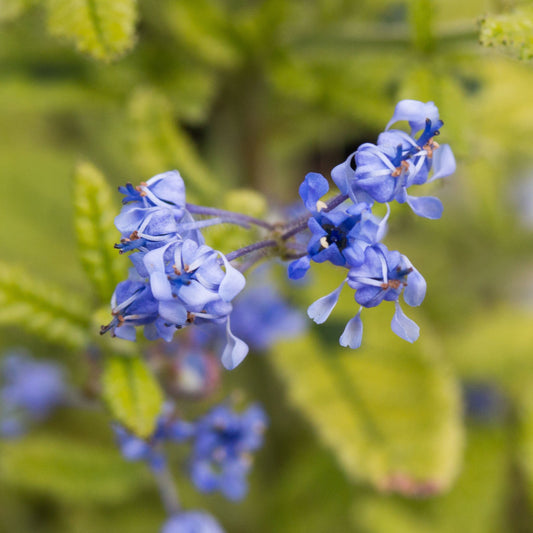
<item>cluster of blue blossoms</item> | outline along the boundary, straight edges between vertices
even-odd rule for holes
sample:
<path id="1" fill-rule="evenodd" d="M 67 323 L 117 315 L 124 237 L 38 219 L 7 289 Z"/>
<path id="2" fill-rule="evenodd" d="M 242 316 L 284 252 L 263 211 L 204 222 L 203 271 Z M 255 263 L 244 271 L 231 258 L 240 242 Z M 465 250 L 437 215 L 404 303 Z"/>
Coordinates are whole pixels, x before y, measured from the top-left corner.
<path id="1" fill-rule="evenodd" d="M 101 331 L 112 330 L 115 336 L 130 340 L 136 340 L 136 326 L 144 326 L 144 334 L 149 341 L 161 338 L 169 342 L 176 331 L 192 324 L 213 323 L 226 323 L 227 341 L 222 357 L 222 362 L 226 368 L 232 369 L 239 364 L 249 351 L 247 345 L 231 333 L 229 318 L 232 308 L 231 301 L 244 288 L 245 279 L 241 272 L 232 266 L 223 254 L 207 246 L 199 229 L 204 226 L 227 221 L 219 218 L 202 221 L 194 221 L 185 201 L 185 185 L 178 171 L 170 171 L 156 176 L 136 187 L 129 184 L 119 189 L 124 195 L 122 212 L 116 217 L 115 223 L 122 235 L 121 243 L 116 245 L 122 252 L 135 251 L 129 256 L 134 266 L 130 270 L 129 278 L 118 285 L 112 297 L 112 307 L 113 321 Z"/>
<path id="2" fill-rule="evenodd" d="M 24 352 L 14 351 L 3 356 L 0 367 L 0 437 L 18 437 L 25 433 L 30 426 L 47 418 L 55 408 L 65 403 L 69 392 L 64 379 L 64 374 L 61 368 L 53 362 L 36 360 Z"/>
<path id="3" fill-rule="evenodd" d="M 209 493 L 218 491 L 231 500 L 241 500 L 247 492 L 247 475 L 251 466 L 251 454 L 262 446 L 264 432 L 267 426 L 267 416 L 259 405 L 253 405 L 241 413 L 237 413 L 227 405 L 219 404 L 193 424 L 173 418 L 172 409 L 167 409 L 160 418 L 155 432 L 149 441 L 138 438 L 120 426 L 115 426 L 115 433 L 124 458 L 133 461 L 146 461 L 152 470 L 157 471 L 166 467 L 166 460 L 162 445 L 166 442 L 181 443 L 192 440 L 192 450 L 189 462 L 189 469 L 192 481 L 201 492 Z"/>
<path id="4" fill-rule="evenodd" d="M 359 310 L 349 322 L 340 338 L 340 345 L 356 348 L 362 344 L 361 308 L 375 307 L 384 301 L 394 302 L 396 308 L 391 325 L 394 332 L 411 343 L 419 337 L 419 327 L 404 314 L 399 304 L 400 295 L 409 306 L 419 306 L 425 297 L 426 282 L 407 257 L 396 251 L 389 251 L 381 241 L 385 235 L 390 211 L 389 202 L 407 203 L 417 215 L 430 219 L 441 218 L 443 207 L 439 198 L 411 196 L 410 189 L 450 175 L 455 169 L 455 161 L 449 145 L 440 145 L 434 140 L 443 124 L 435 104 L 411 100 L 400 101 L 385 131 L 378 136 L 377 144 L 365 143 L 332 171 L 331 176 L 341 193 L 326 202 L 325 197 L 329 192 L 329 180 L 317 173 L 308 173 L 299 190 L 308 214 L 284 224 L 273 224 L 240 214 L 187 204 L 183 180 L 176 170 L 156 176 L 136 187 L 129 184 L 122 188 L 124 207 L 115 222 L 123 237 L 117 246 L 122 252 L 132 251 L 130 258 L 133 264 L 129 278 L 118 285 L 112 299 L 113 322 L 101 329 L 122 338 L 135 340 L 137 326 L 143 326 L 146 338 L 171 340 L 175 331 L 191 324 L 225 324 L 226 342 L 221 359 L 226 369 L 234 369 L 248 353 L 248 345 L 230 330 L 231 302 L 244 287 L 245 279 L 239 268 L 246 269 L 246 262 L 235 268 L 230 261 L 271 247 L 278 256 L 295 258 L 288 269 L 289 279 L 303 278 L 313 262 L 329 262 L 348 271 L 340 287 L 312 304 L 307 313 L 317 323 L 324 323 L 335 306 L 345 283 L 354 290 Z M 266 239 L 226 255 L 207 246 L 200 231 L 204 227 L 223 223 L 238 224 L 247 227 L 252 222 L 270 231 Z M 372 211 L 376 203 L 386 204 L 387 214 L 380 220 Z M 311 232 L 304 250 L 291 238 L 307 232 Z M 389 128 L 402 120 L 409 124 L 410 132 Z M 206 220 L 196 220 L 192 215 L 211 216 Z"/>
<path id="5" fill-rule="evenodd" d="M 419 306 L 426 294 L 426 282 L 407 257 L 396 251 L 390 251 L 380 242 L 384 236 L 390 211 L 389 202 L 407 203 L 417 215 L 430 219 L 440 219 L 443 208 L 439 198 L 411 196 L 407 191 L 411 186 L 424 184 L 449 175 L 455 171 L 455 161 L 449 145 L 439 146 L 434 140 L 443 124 L 439 117 L 438 110 L 432 102 L 424 103 L 412 100 L 399 102 L 385 132 L 379 135 L 377 144 L 365 143 L 344 162 L 332 170 L 332 178 L 342 194 L 327 203 L 321 199 L 329 192 L 329 183 L 321 174 L 309 173 L 298 191 L 310 215 L 308 225 L 311 235 L 306 254 L 289 265 L 289 278 L 298 279 L 305 275 L 312 261 L 319 263 L 328 262 L 347 269 L 347 276 L 336 290 L 313 303 L 307 313 L 316 323 L 323 323 L 329 316 L 338 301 L 341 290 L 346 283 L 355 291 L 355 300 L 360 307 L 358 312 L 348 323 L 340 339 L 340 345 L 357 348 L 361 345 L 363 329 L 360 315 L 362 308 L 374 307 L 385 301 L 394 302 L 396 309 L 391 325 L 393 332 L 411 343 L 419 336 L 419 327 L 404 314 L 399 304 L 400 294 L 409 306 Z M 387 215 L 381 220 L 371 213 L 375 203 L 384 203 L 387 207 Z M 390 130 L 390 126 L 400 121 L 407 121 L 411 129 L 410 134 L 400 130 Z"/>

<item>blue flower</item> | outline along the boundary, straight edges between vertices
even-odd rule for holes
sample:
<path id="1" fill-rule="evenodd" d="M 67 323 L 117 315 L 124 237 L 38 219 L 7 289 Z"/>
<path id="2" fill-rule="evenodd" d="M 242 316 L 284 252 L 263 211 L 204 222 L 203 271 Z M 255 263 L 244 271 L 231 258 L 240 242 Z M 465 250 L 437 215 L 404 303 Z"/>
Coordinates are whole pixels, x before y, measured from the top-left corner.
<path id="1" fill-rule="evenodd" d="M 425 296 L 426 288 L 426 281 L 405 256 L 395 251 L 391 252 L 382 244 L 376 244 L 365 248 L 364 261 L 360 266 L 351 267 L 346 278 L 336 290 L 314 302 L 308 309 L 308 315 L 318 324 L 325 322 L 336 305 L 345 283 L 355 290 L 355 300 L 361 307 L 355 317 L 349 321 L 340 339 L 340 345 L 356 348 L 361 345 L 363 328 L 360 316 L 362 307 L 374 307 L 385 301 L 395 301 L 396 310 L 391 323 L 392 330 L 400 337 L 410 342 L 414 342 L 418 338 L 419 332 L 418 326 L 404 314 L 398 302 L 399 296 L 403 291 L 403 297 L 406 303 L 411 306 L 417 306 L 421 304 Z"/>
<path id="2" fill-rule="evenodd" d="M 160 470 L 165 467 L 166 463 L 165 455 L 162 449 L 162 444 L 167 441 L 180 443 L 192 437 L 195 430 L 194 424 L 189 423 L 174 417 L 173 407 L 169 404 L 165 404 L 163 411 L 158 420 L 156 428 L 150 438 L 146 440 L 139 437 L 131 433 L 123 427 L 117 424 L 113 424 L 113 430 L 122 454 L 126 460 L 135 462 L 140 461 L 145 461 L 152 470 Z"/>
<path id="3" fill-rule="evenodd" d="M 174 515 L 167 520 L 163 526 L 161 533 L 224 533 L 223 529 L 213 517 L 207 513 L 202 511 L 188 511 Z"/>
<path id="4" fill-rule="evenodd" d="M 443 124 L 438 115 L 438 111 L 432 102 L 424 103 L 406 99 L 398 104 L 386 131 L 379 136 L 377 145 L 366 143 L 362 145 L 342 163 L 332 170 L 332 177 L 342 193 L 350 195 L 354 202 L 383 203 L 395 200 L 400 203 L 407 203 L 417 215 L 432 219 L 440 218 L 442 214 L 442 204 L 436 197 L 415 197 L 408 194 L 407 189 L 413 185 L 420 185 L 452 174 L 455 170 L 455 161 L 451 150 L 448 145 L 439 146 L 434 140 Z M 411 134 L 398 130 L 387 130 L 391 125 L 402 120 L 408 121 L 411 128 Z M 434 175 L 428 179 L 431 169 Z M 354 161 L 355 168 L 351 166 Z"/>
<path id="5" fill-rule="evenodd" d="M 266 350 L 279 339 L 296 336 L 304 331 L 306 327 L 306 322 L 300 312 L 289 305 L 283 297 L 279 294 L 274 285 L 262 284 L 248 289 L 245 293 L 236 300 L 232 314 L 232 323 L 236 334 L 252 347 L 258 350 Z"/>
<path id="6" fill-rule="evenodd" d="M 251 465 L 251 453 L 261 447 L 263 442 L 263 435 L 267 422 L 266 416 L 263 410 L 257 405 L 252 406 L 240 415 L 224 405 L 219 405 L 197 422 L 191 465 L 191 472 L 192 480 L 199 490 L 206 492 L 221 491 L 228 499 L 237 500 L 242 499 L 247 491 L 247 484 L 246 477 Z"/>
<path id="7" fill-rule="evenodd" d="M 329 185 L 327 181 L 322 175 L 315 173 L 309 173 L 300 187 L 300 195 L 306 206 L 313 216 L 309 218 L 308 225 L 312 235 L 307 247 L 307 255 L 295 261 L 289 265 L 289 278 L 298 279 L 304 276 L 310 265 L 311 260 L 319 263 L 328 261 L 337 266 L 342 266 L 359 264 L 363 261 L 365 248 L 379 240 L 385 231 L 386 218 L 380 221 L 372 215 L 370 205 L 363 202 L 347 207 L 339 206 L 327 212 L 327 204 L 320 198 L 329 191 Z"/>
<path id="8" fill-rule="evenodd" d="M 28 423 L 44 420 L 52 410 L 65 401 L 68 390 L 64 380 L 63 370 L 55 363 L 36 360 L 25 354 L 19 353 L 10 353 L 2 360 L 0 370 L 0 435 L 7 436 L 17 436 L 25 431 Z"/>
<path id="9" fill-rule="evenodd" d="M 135 187 L 130 184 L 119 188 L 120 192 L 125 195 L 123 201 L 125 205 L 120 213 L 115 219 L 115 225 L 121 233 L 121 242 L 115 246 L 120 249 L 121 253 L 139 249 L 144 251 L 156 248 L 163 245 L 171 239 L 189 237 L 203 243 L 203 239 L 192 217 L 186 210 L 185 193 L 185 186 L 183 180 L 178 172 L 174 170 L 159 174 Z"/>
<path id="10" fill-rule="evenodd" d="M 244 358 L 249 350 L 246 344 L 231 333 L 229 318 L 232 309 L 231 301 L 245 286 L 245 277 L 230 264 L 224 255 L 206 245 L 200 244 L 191 239 L 186 239 L 172 242 L 146 253 L 143 258 L 144 267 L 149 275 L 151 292 L 157 301 L 157 312 L 166 325 L 181 328 L 191 324 L 226 323 L 227 343 L 222 356 L 222 364 L 229 369 L 236 367 Z"/>

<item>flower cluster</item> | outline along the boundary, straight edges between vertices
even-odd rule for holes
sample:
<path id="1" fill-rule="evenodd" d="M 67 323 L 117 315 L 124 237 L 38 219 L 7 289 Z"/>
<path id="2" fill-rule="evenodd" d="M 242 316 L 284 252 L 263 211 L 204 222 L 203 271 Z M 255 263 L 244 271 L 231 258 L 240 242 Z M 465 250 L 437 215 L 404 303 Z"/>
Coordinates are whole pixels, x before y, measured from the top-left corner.
<path id="1" fill-rule="evenodd" d="M 9 437 L 15 437 L 25 432 L 29 424 L 43 420 L 51 413 L 54 408 L 65 402 L 68 391 L 62 370 L 57 364 L 47 361 L 38 361 L 26 354 L 14 352 L 5 356 L 2 360 L 0 368 L 0 436 Z"/>
<path id="2" fill-rule="evenodd" d="M 177 171 L 162 173 L 134 188 L 130 183 L 122 188 L 124 207 L 114 222 L 121 233 L 121 242 L 115 246 L 122 252 L 131 251 L 130 258 L 133 264 L 129 278 L 118 285 L 112 299 L 113 320 L 101 332 L 110 330 L 119 337 L 135 341 L 136 327 L 143 326 L 145 336 L 151 340 L 160 338 L 170 342 L 176 330 L 192 324 L 224 324 L 226 329 L 226 343 L 220 360 L 227 369 L 234 369 L 248 353 L 248 345 L 232 333 L 229 319 L 234 298 L 244 289 L 245 281 L 242 271 L 263 258 L 265 249 L 270 248 L 279 257 L 296 259 L 289 265 L 289 278 L 294 280 L 304 277 L 312 262 L 328 263 L 347 269 L 347 275 L 339 288 L 311 305 L 307 314 L 317 323 L 323 323 L 336 305 L 342 287 L 346 284 L 355 290 L 355 299 L 361 308 L 348 323 L 340 339 L 341 345 L 356 348 L 362 343 L 361 310 L 388 301 L 394 302 L 396 309 L 391 325 L 394 332 L 411 343 L 418 338 L 418 326 L 404 314 L 399 304 L 400 295 L 409 306 L 419 306 L 425 297 L 426 281 L 403 254 L 387 249 L 381 242 L 386 232 L 390 211 L 389 202 L 407 203 L 415 214 L 430 219 L 441 218 L 443 206 L 437 197 L 411 195 L 411 189 L 450 175 L 455 169 L 455 161 L 449 145 L 440 145 L 434 140 L 443 124 L 435 104 L 405 99 L 397 104 L 393 117 L 375 144 L 365 143 L 330 173 L 341 194 L 328 200 L 329 184 L 326 178 L 316 173 L 307 174 L 298 191 L 307 211 L 306 215 L 287 222 L 274 224 L 241 214 L 186 203 L 184 182 Z M 266 238 L 225 255 L 206 245 L 200 230 L 205 226 L 228 223 L 249 227 L 252 223 L 269 232 Z M 247 313 L 240 312 L 238 329 L 251 338 L 258 338 L 257 332 L 265 332 L 271 312 L 256 325 L 247 320 Z M 386 215 L 380 220 L 373 211 L 375 204 L 386 205 Z M 390 128 L 403 120 L 409 124 L 410 132 Z M 248 255 L 249 259 L 236 268 L 230 262 Z M 248 298 L 248 309 L 256 307 L 254 298 Z M 301 238 L 306 230 L 311 235 L 303 245 Z M 252 324 L 252 331 L 246 331 L 245 323 Z M 211 218 L 196 221 L 194 215 Z M 265 339 L 259 339 L 258 345 L 266 345 Z M 272 308 L 279 310 L 280 306 L 274 302 Z"/>
<path id="3" fill-rule="evenodd" d="M 234 500 L 242 499 L 247 491 L 246 477 L 251 467 L 251 453 L 263 445 L 263 434 L 267 426 L 267 416 L 259 405 L 253 405 L 241 413 L 237 413 L 226 404 L 216 406 L 203 417 L 191 423 L 175 418 L 171 406 L 167 405 L 159 419 L 156 429 L 149 440 L 144 440 L 132 434 L 120 425 L 113 428 L 123 456 L 129 461 L 145 461 L 155 473 L 166 467 L 166 461 L 163 446 L 164 442 L 182 443 L 192 439 L 192 452 L 189 462 L 192 481 L 201 492 L 219 491 L 228 498 Z"/>
<path id="4" fill-rule="evenodd" d="M 112 298 L 113 321 L 102 329 L 102 333 L 111 330 L 114 336 L 135 341 L 137 326 L 143 326 L 145 336 L 150 340 L 162 338 L 169 342 L 177 330 L 193 324 L 211 323 L 226 324 L 227 342 L 222 357 L 222 362 L 227 369 L 235 368 L 249 352 L 246 344 L 231 333 L 229 317 L 232 309 L 231 301 L 245 286 L 244 276 L 232 266 L 223 254 L 207 246 L 200 231 L 201 227 L 225 222 L 240 223 L 235 220 L 226 220 L 219 217 L 208 220 L 195 221 L 185 201 L 185 186 L 178 171 L 171 171 L 156 176 L 136 187 L 129 184 L 119 189 L 124 195 L 122 211 L 114 221 L 122 236 L 120 244 L 115 245 L 121 252 L 134 251 L 129 257 L 133 264 L 128 279 L 118 284 Z"/>
<path id="5" fill-rule="evenodd" d="M 342 194 L 327 203 L 322 199 L 329 191 L 329 183 L 321 174 L 309 173 L 298 191 L 310 215 L 308 225 L 311 235 L 305 255 L 289 264 L 289 278 L 296 279 L 303 277 L 309 268 L 311 262 L 328 262 L 347 269 L 347 276 L 336 290 L 313 303 L 307 313 L 317 324 L 325 321 L 337 303 L 341 291 L 346 282 L 355 292 L 355 300 L 360 306 L 358 313 L 349 321 L 340 339 L 340 345 L 356 348 L 361 345 L 363 328 L 360 315 L 363 307 L 375 307 L 383 301 L 395 302 L 396 310 L 391 323 L 392 330 L 403 339 L 412 342 L 418 338 L 419 327 L 404 314 L 399 304 L 399 298 L 402 293 L 404 301 L 411 306 L 419 306 L 425 298 L 426 282 L 407 257 L 396 251 L 389 251 L 381 242 L 386 232 L 386 226 L 390 211 L 388 202 L 407 203 L 417 215 L 431 219 L 440 218 L 443 209 L 440 200 L 434 197 L 414 197 L 407 192 L 411 186 L 424 184 L 449 175 L 455 170 L 455 161 L 449 145 L 439 146 L 434 139 L 443 123 L 433 102 L 425 103 L 412 100 L 400 101 L 385 131 L 379 136 L 377 145 L 365 143 L 344 162 L 332 170 L 332 177 Z M 374 203 L 386 203 L 387 215 L 379 221 L 372 213 Z M 407 121 L 411 129 L 409 134 L 400 130 L 390 130 L 389 127 L 399 121 Z"/>
<path id="6" fill-rule="evenodd" d="M 193 481 L 199 490 L 206 492 L 220 491 L 228 498 L 234 500 L 242 499 L 247 491 L 246 477 L 251 465 L 251 453 L 261 447 L 263 443 L 263 436 L 267 423 L 267 418 L 262 408 L 257 405 L 253 405 L 243 412 L 239 414 L 226 405 L 218 405 L 196 423 L 193 450 L 191 461 L 191 474 Z"/>

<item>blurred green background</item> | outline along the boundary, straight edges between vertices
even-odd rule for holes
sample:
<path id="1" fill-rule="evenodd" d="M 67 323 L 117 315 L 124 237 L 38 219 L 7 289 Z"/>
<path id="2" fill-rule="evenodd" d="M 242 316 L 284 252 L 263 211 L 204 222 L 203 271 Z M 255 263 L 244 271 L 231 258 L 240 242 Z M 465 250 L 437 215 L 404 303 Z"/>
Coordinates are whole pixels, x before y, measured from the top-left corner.
<path id="1" fill-rule="evenodd" d="M 362 142 L 374 142 L 402 97 L 436 102 L 444 122 L 441 141 L 452 145 L 458 164 L 456 175 L 431 187 L 445 205 L 442 221 L 419 220 L 404 206 L 394 207 L 386 244 L 405 253 L 428 280 L 428 294 L 422 307 L 409 313 L 421 325 L 421 339 L 412 346 L 390 332 L 390 307 L 365 313 L 365 345 L 356 352 L 339 348 L 337 338 L 356 309 L 348 293 L 326 325 L 313 327 L 305 337 L 280 343 L 267 354 L 251 354 L 237 370 L 226 374 L 218 398 L 237 388 L 249 399 L 264 402 L 271 421 L 264 449 L 257 454 L 248 497 L 239 504 L 196 493 L 180 469 L 180 453 L 172 460 L 185 507 L 212 511 L 229 533 L 421 532 L 533 532 L 533 182 L 533 123 L 530 3 L 506 1 L 282 0 L 162 0 L 72 1 L 0 0 L 0 224 L 2 240 L 0 275 L 0 348 L 27 346 L 36 357 L 57 359 L 67 366 L 73 382 L 84 388 L 92 373 L 85 350 L 67 348 L 31 310 L 15 314 L 9 306 L 7 272 L 21 268 L 35 290 L 53 283 L 65 296 L 65 306 L 103 305 L 87 282 L 79 259 L 72 199 L 76 164 L 88 160 L 102 171 L 113 188 L 128 181 L 139 182 L 167 169 L 180 168 L 191 198 L 218 207 L 238 207 L 243 197 L 256 202 L 250 209 L 261 211 L 262 197 L 231 194 L 233 188 L 251 188 L 264 195 L 275 218 L 297 199 L 297 188 L 308 171 L 328 173 Z M 63 409 L 49 422 L 17 442 L 0 442 L 0 532 L 156 532 L 166 518 L 153 482 L 143 465 L 124 463 L 115 447 L 104 409 Z M 282 281 L 286 296 L 302 309 L 337 285 L 340 274 L 313 265 L 310 283 L 295 288 Z M 244 235 L 211 231 L 211 238 L 224 252 L 246 243 Z M 481 18 L 489 14 L 482 37 L 493 49 L 479 45 Z M 117 213 L 121 204 L 118 193 L 111 198 Z M 514 18 L 506 18 L 513 8 L 524 9 Z"/>

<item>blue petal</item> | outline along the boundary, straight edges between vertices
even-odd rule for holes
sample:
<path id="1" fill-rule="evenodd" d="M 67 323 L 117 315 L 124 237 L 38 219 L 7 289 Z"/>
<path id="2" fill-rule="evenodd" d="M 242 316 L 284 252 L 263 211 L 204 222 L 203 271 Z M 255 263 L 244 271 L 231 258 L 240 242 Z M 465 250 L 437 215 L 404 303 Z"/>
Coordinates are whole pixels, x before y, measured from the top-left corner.
<path id="1" fill-rule="evenodd" d="M 407 286 L 404 291 L 403 296 L 406 303 L 411 306 L 419 306 L 424 299 L 426 293 L 427 285 L 424 278 L 417 269 L 413 267 L 411 263 L 407 260 L 407 265 L 414 269 L 408 274 L 407 281 Z"/>
<path id="2" fill-rule="evenodd" d="M 348 194 L 351 188 L 351 182 L 353 181 L 355 172 L 352 168 L 350 164 L 351 160 L 354 155 L 352 152 L 344 162 L 340 164 L 333 168 L 331 172 L 331 176 L 334 182 L 337 186 L 342 194 Z"/>
<path id="3" fill-rule="evenodd" d="M 170 301 L 164 301 L 160 302 L 159 307 L 159 313 L 164 320 L 168 323 L 178 325 L 185 325 L 187 318 L 187 310 L 181 303 L 176 300 Z"/>
<path id="4" fill-rule="evenodd" d="M 227 334 L 227 343 L 221 357 L 221 362 L 226 369 L 231 370 L 238 366 L 245 358 L 248 352 L 248 347 L 245 342 L 233 335 L 230 328 L 230 321 L 228 317 L 226 330 Z"/>
<path id="5" fill-rule="evenodd" d="M 341 346 L 348 347 L 355 349 L 360 347 L 362 342 L 363 326 L 359 311 L 347 324 L 343 333 L 340 338 L 339 342 Z"/>
<path id="6" fill-rule="evenodd" d="M 231 265 L 225 256 L 221 254 L 222 259 L 226 270 L 226 274 L 220 284 L 218 292 L 221 298 L 229 303 L 244 287 L 246 283 L 246 280 L 243 274 Z"/>
<path id="7" fill-rule="evenodd" d="M 136 341 L 136 330 L 134 326 L 130 325 L 124 325 L 119 327 L 115 328 L 114 335 L 119 338 L 132 341 Z"/>
<path id="8" fill-rule="evenodd" d="M 165 273 L 165 262 L 164 264 L 165 253 L 169 247 L 173 243 L 169 243 L 164 246 L 158 248 L 146 253 L 144 256 L 144 263 L 147 271 L 150 273 L 157 271 Z"/>
<path id="9" fill-rule="evenodd" d="M 185 187 L 184 182 L 177 170 L 171 170 L 157 175 L 148 180 L 147 184 L 151 192 L 152 192 L 160 199 L 175 206 L 184 208 L 185 204 Z"/>
<path id="10" fill-rule="evenodd" d="M 434 175 L 427 181 L 429 182 L 448 176 L 455 172 L 456 168 L 456 164 L 454 156 L 450 146 L 446 144 L 447 145 L 442 145 L 434 151 L 433 158 Z"/>
<path id="11" fill-rule="evenodd" d="M 404 314 L 399 304 L 396 301 L 396 310 L 391 322 L 391 327 L 394 333 L 403 339 L 411 343 L 417 340 L 419 336 L 419 329 L 418 325 Z"/>
<path id="12" fill-rule="evenodd" d="M 438 109 L 433 102 L 424 103 L 416 100 L 407 99 L 399 102 L 396 106 L 393 116 L 387 125 L 385 129 L 388 130 L 390 126 L 399 121 L 408 121 L 413 134 L 424 128 L 428 117 L 434 125 L 439 119 L 439 113 Z"/>
<path id="13" fill-rule="evenodd" d="M 416 215 L 433 220 L 441 218 L 443 210 L 443 206 L 440 200 L 435 197 L 414 197 L 407 195 L 407 203 Z"/>
<path id="14" fill-rule="evenodd" d="M 307 312 L 308 316 L 318 324 L 325 322 L 336 305 L 338 301 L 340 293 L 346 280 L 345 279 L 336 290 L 329 294 L 319 299 L 309 306 Z"/>
<path id="15" fill-rule="evenodd" d="M 309 269 L 310 267 L 310 259 L 307 255 L 300 258 L 290 263 L 288 269 L 288 277 L 294 280 L 303 278 Z"/>
<path id="16" fill-rule="evenodd" d="M 150 284 L 153 296 L 158 300 L 172 300 L 173 296 L 171 286 L 166 274 L 160 271 L 154 271 L 150 276 Z"/>
<path id="17" fill-rule="evenodd" d="M 329 191 L 329 185 L 326 179 L 321 174 L 315 173 L 308 173 L 299 188 L 299 193 L 308 210 L 315 212 L 317 209 L 316 205 L 317 201 Z"/>

